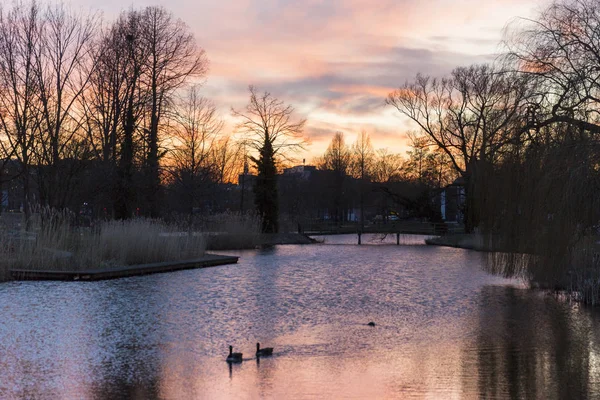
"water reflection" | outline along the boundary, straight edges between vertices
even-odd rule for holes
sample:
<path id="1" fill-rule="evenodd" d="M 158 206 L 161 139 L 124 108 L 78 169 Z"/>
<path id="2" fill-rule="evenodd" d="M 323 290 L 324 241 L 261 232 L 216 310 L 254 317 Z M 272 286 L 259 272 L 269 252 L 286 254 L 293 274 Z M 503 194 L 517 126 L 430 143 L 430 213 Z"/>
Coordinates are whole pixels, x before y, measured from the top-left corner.
<path id="1" fill-rule="evenodd" d="M 88 305 L 87 312 L 101 318 L 89 318 L 90 338 L 94 338 L 94 348 L 89 349 L 91 354 L 103 355 L 101 361 L 96 363 L 92 374 L 95 378 L 91 386 L 92 397 L 107 399 L 117 398 L 142 399 L 160 399 L 160 375 L 155 367 L 161 365 L 161 341 L 156 338 L 165 337 L 164 324 L 158 323 L 161 316 L 160 310 L 170 301 L 167 296 L 153 297 L 142 303 L 139 300 L 145 287 L 134 282 L 122 282 L 103 291 L 85 291 L 88 295 L 84 303 Z M 154 326 L 154 330 L 138 329 L 132 327 Z"/>
<path id="2" fill-rule="evenodd" d="M 521 288 L 519 283 L 483 273 L 481 253 L 424 246 L 356 246 L 339 239 L 337 245 L 289 246 L 235 253 L 242 257 L 237 265 L 94 283 L 12 283 L 0 286 L 0 398 L 161 398 L 166 399 L 199 398 L 221 399 L 238 398 L 589 398 L 600 396 L 598 352 L 599 312 Z M 224 362 L 230 344 L 245 355 L 243 363 L 231 365 Z M 255 359 L 256 341 L 276 349 L 273 357 Z M 375 320 L 375 328 L 365 325 Z"/>
<path id="3" fill-rule="evenodd" d="M 491 398 L 538 398 L 553 399 L 594 398 L 600 394 L 598 362 L 599 347 L 598 332 L 600 317 L 597 310 L 580 307 L 576 304 L 558 301 L 551 296 L 516 288 L 487 286 L 481 292 L 481 306 L 478 318 L 476 351 L 467 348 L 464 354 L 469 364 L 475 364 L 479 376 L 477 384 L 480 397 Z M 467 379 L 465 384 L 473 384 L 472 380 Z"/>

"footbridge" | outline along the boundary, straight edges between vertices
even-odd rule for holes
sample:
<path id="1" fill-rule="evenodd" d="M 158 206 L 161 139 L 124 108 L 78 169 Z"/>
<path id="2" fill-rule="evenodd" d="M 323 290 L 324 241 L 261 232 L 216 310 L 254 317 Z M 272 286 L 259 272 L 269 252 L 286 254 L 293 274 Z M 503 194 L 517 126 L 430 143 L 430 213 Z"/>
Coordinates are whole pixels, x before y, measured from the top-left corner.
<path id="1" fill-rule="evenodd" d="M 396 235 L 396 243 L 400 245 L 400 235 L 405 234 L 414 234 L 438 236 L 456 233 L 464 233 L 464 226 L 458 224 L 423 222 L 425 221 L 387 221 L 379 223 L 365 222 L 364 226 L 359 222 L 346 222 L 342 223 L 324 222 L 309 222 L 298 226 L 299 231 L 308 235 L 328 235 L 351 234 L 356 234 L 358 244 L 361 245 L 363 234 L 379 234 Z"/>

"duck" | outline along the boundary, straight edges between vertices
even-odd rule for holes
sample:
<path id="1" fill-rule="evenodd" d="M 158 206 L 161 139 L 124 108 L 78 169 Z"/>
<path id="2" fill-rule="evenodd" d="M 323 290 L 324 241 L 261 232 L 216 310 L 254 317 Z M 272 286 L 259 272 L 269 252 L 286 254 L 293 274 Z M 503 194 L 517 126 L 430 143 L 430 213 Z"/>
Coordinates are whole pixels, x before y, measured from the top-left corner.
<path id="1" fill-rule="evenodd" d="M 273 348 L 265 348 L 261 349 L 259 343 L 256 344 L 257 349 L 256 354 L 257 357 L 264 356 L 271 356 L 273 353 Z"/>
<path id="2" fill-rule="evenodd" d="M 233 353 L 233 348 L 230 344 L 229 349 L 229 354 L 227 358 L 226 359 L 227 362 L 232 363 L 237 363 L 242 362 L 242 353 Z"/>
<path id="3" fill-rule="evenodd" d="M 367 325 L 371 327 L 375 327 L 377 325 L 375 323 L 371 321 L 371 323 L 370 321 Z"/>

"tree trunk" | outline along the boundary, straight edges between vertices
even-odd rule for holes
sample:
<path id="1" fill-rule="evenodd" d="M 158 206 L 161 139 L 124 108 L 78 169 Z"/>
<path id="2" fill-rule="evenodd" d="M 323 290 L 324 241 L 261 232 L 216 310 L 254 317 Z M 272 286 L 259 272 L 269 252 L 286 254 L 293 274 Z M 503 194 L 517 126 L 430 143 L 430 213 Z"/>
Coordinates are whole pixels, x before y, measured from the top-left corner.
<path id="1" fill-rule="evenodd" d="M 480 187 L 482 183 L 481 169 L 479 165 L 481 162 L 477 160 L 473 160 L 468 164 L 463 178 L 465 182 L 465 232 L 471 233 L 479 226 L 480 220 L 481 200 L 481 192 Z"/>
<path id="2" fill-rule="evenodd" d="M 149 132 L 149 148 L 146 162 L 147 162 L 147 197 L 149 205 L 149 215 L 153 218 L 157 218 L 159 215 L 159 203 L 160 181 L 158 155 L 158 125 L 159 121 L 158 110 L 158 95 L 155 81 L 153 82 L 152 93 L 152 101 L 151 122 Z"/>
<path id="3" fill-rule="evenodd" d="M 135 121 L 133 111 L 133 89 L 132 91 L 127 110 L 126 121 L 124 132 L 124 138 L 120 163 L 119 167 L 118 182 L 116 186 L 114 210 L 115 210 L 115 218 L 123 220 L 131 218 L 133 211 L 132 201 L 133 195 L 132 181 L 133 159 L 133 132 L 135 128 Z"/>
<path id="4" fill-rule="evenodd" d="M 27 231 L 30 227 L 31 223 L 30 218 L 31 220 L 31 211 L 29 202 L 30 194 L 30 185 L 29 166 L 23 166 L 23 209 Z"/>

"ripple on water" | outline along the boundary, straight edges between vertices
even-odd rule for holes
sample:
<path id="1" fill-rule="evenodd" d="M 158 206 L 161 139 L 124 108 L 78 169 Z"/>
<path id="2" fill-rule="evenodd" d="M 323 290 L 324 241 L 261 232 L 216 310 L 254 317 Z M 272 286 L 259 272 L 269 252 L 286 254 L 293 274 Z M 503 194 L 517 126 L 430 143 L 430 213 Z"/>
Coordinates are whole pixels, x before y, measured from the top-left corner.
<path id="1" fill-rule="evenodd" d="M 482 256 L 476 252 L 416 245 L 352 245 L 350 236 L 329 238 L 324 245 L 280 246 L 270 250 L 231 252 L 242 256 L 236 265 L 92 283 L 23 282 L 0 285 L 0 372 L 0 398 L 114 398 L 118 397 L 161 398 L 326 398 L 455 397 L 470 398 L 535 397 L 539 398 L 592 397 L 599 394 L 598 317 L 595 310 L 575 307 L 524 289 L 516 282 L 489 275 L 481 271 Z M 245 354 L 243 364 L 230 366 L 223 362 L 229 344 Z M 275 347 L 275 356 L 257 361 L 253 356 L 256 342 Z M 422 237 L 406 237 L 404 243 L 422 241 Z M 365 325 L 375 320 L 375 328 Z"/>

